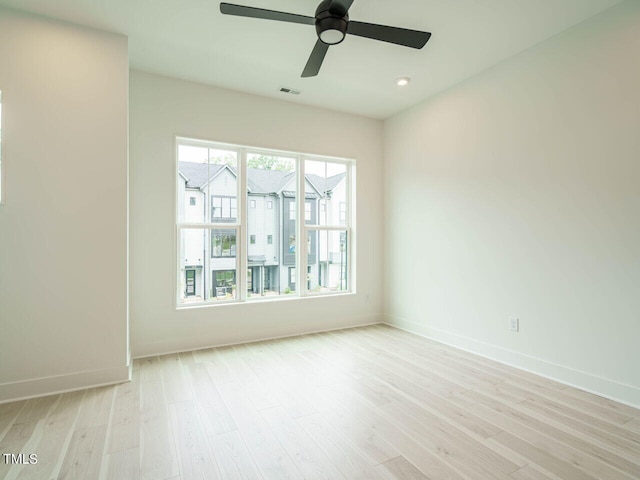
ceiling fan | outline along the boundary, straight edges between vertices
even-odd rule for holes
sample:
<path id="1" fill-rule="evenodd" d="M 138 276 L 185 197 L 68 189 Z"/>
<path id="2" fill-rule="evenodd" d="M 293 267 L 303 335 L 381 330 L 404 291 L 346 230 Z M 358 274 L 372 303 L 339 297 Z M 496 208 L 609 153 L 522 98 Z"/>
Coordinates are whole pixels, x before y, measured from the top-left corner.
<path id="1" fill-rule="evenodd" d="M 421 49 L 430 38 L 432 33 L 382 25 L 353 21 L 349 20 L 348 11 L 354 0 L 323 0 L 318 6 L 314 17 L 245 6 L 226 3 L 220 3 L 220 10 L 222 14 L 272 20 L 309 25 L 315 25 L 318 38 L 301 76 L 306 77 L 317 76 L 329 46 L 341 43 L 344 39 L 347 33 L 358 36 L 414 48 Z"/>

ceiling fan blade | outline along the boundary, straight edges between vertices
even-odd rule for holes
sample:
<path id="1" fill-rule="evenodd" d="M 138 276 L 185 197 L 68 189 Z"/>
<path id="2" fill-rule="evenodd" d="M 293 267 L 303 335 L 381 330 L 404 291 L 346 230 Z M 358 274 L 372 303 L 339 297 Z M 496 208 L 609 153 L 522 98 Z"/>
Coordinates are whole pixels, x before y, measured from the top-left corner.
<path id="1" fill-rule="evenodd" d="M 354 21 L 349 21 L 347 32 L 350 34 L 409 47 L 419 49 L 425 45 L 431 36 L 431 33 L 395 27 L 367 23 Z"/>
<path id="2" fill-rule="evenodd" d="M 304 69 L 301 77 L 309 77 L 316 76 L 319 72 L 319 71 L 329 47 L 330 46 L 318 40 L 315 45 Z"/>
<path id="3" fill-rule="evenodd" d="M 220 10 L 222 14 L 272 20 L 294 23 L 313 25 L 315 24 L 315 18 L 301 15 L 264 9 L 226 3 L 220 3 Z"/>
<path id="4" fill-rule="evenodd" d="M 331 10 L 335 8 L 336 7 L 340 7 L 338 8 L 343 9 L 344 13 L 348 12 L 348 11 L 352 4 L 354 0 L 333 0 L 330 5 L 329 10 Z"/>

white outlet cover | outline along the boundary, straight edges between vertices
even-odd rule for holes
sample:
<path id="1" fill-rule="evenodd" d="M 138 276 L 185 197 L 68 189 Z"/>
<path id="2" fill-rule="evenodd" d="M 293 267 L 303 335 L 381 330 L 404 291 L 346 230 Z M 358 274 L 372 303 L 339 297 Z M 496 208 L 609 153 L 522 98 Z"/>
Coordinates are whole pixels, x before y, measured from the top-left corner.
<path id="1" fill-rule="evenodd" d="M 518 332 L 519 330 L 519 319 L 514 317 L 513 317 L 509 319 L 509 330 L 511 331 Z"/>

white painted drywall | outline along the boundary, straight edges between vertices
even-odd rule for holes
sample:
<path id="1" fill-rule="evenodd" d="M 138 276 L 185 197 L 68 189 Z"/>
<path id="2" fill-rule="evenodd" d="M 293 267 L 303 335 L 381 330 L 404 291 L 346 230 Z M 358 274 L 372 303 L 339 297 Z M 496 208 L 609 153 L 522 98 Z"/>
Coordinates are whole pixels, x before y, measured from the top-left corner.
<path id="1" fill-rule="evenodd" d="M 141 356 L 375 322 L 380 321 L 382 287 L 382 125 L 379 121 L 202 85 L 141 72 L 133 71 L 130 76 L 130 256 L 132 349 L 134 356 Z M 176 310 L 175 189 L 175 135 L 222 142 L 357 159 L 357 294 L 326 298 L 311 298 L 248 304 L 185 309 Z"/>
<path id="2" fill-rule="evenodd" d="M 640 406 L 640 105 L 640 1 L 624 3 L 521 54 L 400 115 L 385 121 L 386 292 L 385 309 L 389 323 Z M 520 333 L 507 331 L 509 317 L 520 317 Z"/>
<path id="3" fill-rule="evenodd" d="M 14 12 L 0 8 L 0 88 L 3 94 L 3 124 L 4 204 L 0 208 L 0 400 L 123 380 L 128 377 L 127 310 L 127 134 L 128 60 L 126 38 Z"/>

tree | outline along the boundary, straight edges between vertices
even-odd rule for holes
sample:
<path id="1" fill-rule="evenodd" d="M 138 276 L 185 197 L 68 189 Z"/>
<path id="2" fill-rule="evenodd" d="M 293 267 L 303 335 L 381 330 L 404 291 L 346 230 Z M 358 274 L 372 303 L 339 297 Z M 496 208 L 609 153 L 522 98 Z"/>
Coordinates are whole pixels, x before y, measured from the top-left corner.
<path id="1" fill-rule="evenodd" d="M 224 165 L 228 165 L 234 167 L 236 166 L 236 158 L 235 154 L 230 153 L 226 152 L 215 152 L 210 155 L 210 160 L 209 160 L 211 164 Z"/>
<path id="2" fill-rule="evenodd" d="M 275 156 L 256 155 L 250 157 L 248 161 L 248 168 L 271 170 L 290 171 L 294 170 L 293 169 L 293 162 L 288 159 L 283 158 Z"/>

